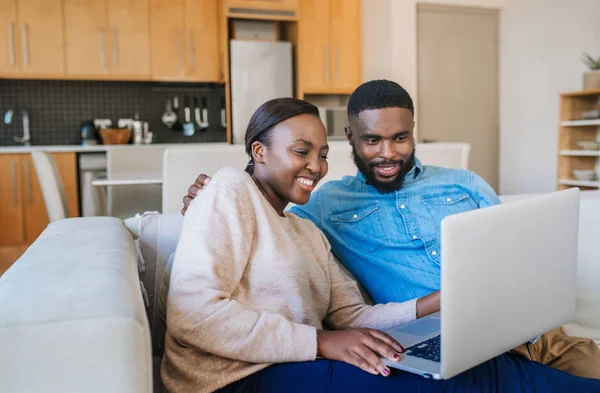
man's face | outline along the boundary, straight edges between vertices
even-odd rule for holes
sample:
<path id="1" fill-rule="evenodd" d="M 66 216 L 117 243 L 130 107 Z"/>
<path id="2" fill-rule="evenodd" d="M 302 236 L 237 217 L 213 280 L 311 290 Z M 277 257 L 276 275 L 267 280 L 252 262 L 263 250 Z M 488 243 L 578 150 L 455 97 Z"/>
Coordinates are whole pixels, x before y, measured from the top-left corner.
<path id="1" fill-rule="evenodd" d="M 368 183 L 383 192 L 392 192 L 402 188 L 405 175 L 411 170 L 414 164 L 415 150 L 415 145 L 413 133 L 414 125 L 413 115 L 410 110 L 403 108 L 386 108 L 382 109 L 367 110 L 360 113 L 358 119 L 353 121 L 350 127 L 346 127 L 346 136 L 353 149 L 353 159 L 359 170 L 365 177 Z"/>

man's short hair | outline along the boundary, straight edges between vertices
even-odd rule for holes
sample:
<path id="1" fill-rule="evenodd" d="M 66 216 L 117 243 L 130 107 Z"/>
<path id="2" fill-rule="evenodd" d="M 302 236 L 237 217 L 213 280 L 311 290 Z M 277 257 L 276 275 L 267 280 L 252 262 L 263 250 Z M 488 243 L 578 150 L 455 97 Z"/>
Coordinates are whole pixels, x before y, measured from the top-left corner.
<path id="1" fill-rule="evenodd" d="M 366 110 L 389 108 L 407 108 L 414 116 L 414 107 L 412 99 L 406 90 L 398 84 L 392 81 L 383 80 L 374 80 L 366 82 L 361 85 L 354 91 L 350 97 L 347 108 L 348 118 L 350 122 L 357 120 L 360 113 Z"/>

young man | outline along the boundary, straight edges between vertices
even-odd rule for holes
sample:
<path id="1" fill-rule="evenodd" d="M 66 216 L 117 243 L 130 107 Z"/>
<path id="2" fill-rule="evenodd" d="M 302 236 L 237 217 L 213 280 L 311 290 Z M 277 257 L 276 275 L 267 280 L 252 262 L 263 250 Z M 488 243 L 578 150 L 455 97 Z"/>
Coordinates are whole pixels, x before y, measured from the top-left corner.
<path id="1" fill-rule="evenodd" d="M 366 82 L 354 91 L 348 103 L 348 115 L 349 125 L 346 129 L 346 137 L 351 146 L 354 161 L 359 170 L 356 177 L 348 176 L 339 181 L 330 181 L 314 192 L 308 204 L 294 207 L 290 210 L 297 215 L 311 220 L 325 233 L 335 254 L 377 303 L 400 302 L 426 295 L 440 289 L 440 223 L 445 216 L 501 203 L 497 195 L 482 178 L 470 171 L 426 166 L 415 157 L 414 122 L 414 106 L 410 96 L 399 84 L 384 80 Z M 594 341 L 568 336 L 559 328 L 513 350 L 531 359 L 576 375 L 600 379 L 600 351 Z M 201 188 L 207 177 L 201 174 L 185 198 L 183 214 L 190 201 Z"/>

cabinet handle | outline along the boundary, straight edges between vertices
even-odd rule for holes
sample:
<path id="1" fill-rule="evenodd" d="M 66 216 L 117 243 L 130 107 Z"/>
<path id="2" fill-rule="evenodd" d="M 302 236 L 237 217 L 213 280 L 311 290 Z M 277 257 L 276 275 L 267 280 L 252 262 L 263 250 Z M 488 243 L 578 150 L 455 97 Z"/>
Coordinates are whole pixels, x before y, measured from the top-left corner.
<path id="1" fill-rule="evenodd" d="M 117 29 L 113 27 L 113 40 L 112 44 L 113 48 L 113 66 L 118 69 L 118 48 Z"/>
<path id="2" fill-rule="evenodd" d="M 178 59 L 179 69 L 182 70 L 183 68 L 183 57 L 182 50 L 183 52 L 182 43 L 182 31 L 180 30 L 179 29 L 177 33 L 177 37 L 178 43 L 177 41 L 178 51 Z"/>
<path id="3" fill-rule="evenodd" d="M 28 36 L 28 25 L 27 23 L 23 23 L 22 32 L 23 30 L 23 48 L 24 53 L 23 55 L 25 67 L 30 65 L 29 49 Z"/>
<path id="4" fill-rule="evenodd" d="M 195 65 L 195 61 L 194 54 L 195 56 L 194 39 L 194 34 L 192 30 L 190 30 L 189 35 L 189 43 L 190 59 L 189 64 L 190 62 L 190 68 L 193 69 L 194 69 Z"/>
<path id="5" fill-rule="evenodd" d="M 100 26 L 99 31 L 100 51 L 100 64 L 102 68 L 106 68 L 106 63 L 104 47 L 105 45 L 104 38 L 104 28 Z"/>
<path id="6" fill-rule="evenodd" d="M 18 199 L 18 195 L 17 172 L 17 164 L 15 160 L 11 160 L 11 185 L 13 200 L 13 204 L 17 207 L 19 203 Z"/>
<path id="7" fill-rule="evenodd" d="M 339 59 L 339 44 L 335 44 L 334 51 L 335 74 L 335 80 L 338 81 L 340 80 Z"/>
<path id="8" fill-rule="evenodd" d="M 9 63 L 12 67 L 16 65 L 15 53 L 14 40 L 14 26 L 13 22 L 9 22 L 8 24 L 9 56 Z"/>
<path id="9" fill-rule="evenodd" d="M 27 204 L 30 205 L 32 204 L 32 194 L 31 173 L 31 169 L 30 162 L 26 160 L 25 165 L 25 174 L 26 190 L 26 194 Z"/>
<path id="10" fill-rule="evenodd" d="M 329 83 L 330 76 L 329 73 L 329 45 L 325 43 L 324 48 L 324 73 L 325 83 Z"/>

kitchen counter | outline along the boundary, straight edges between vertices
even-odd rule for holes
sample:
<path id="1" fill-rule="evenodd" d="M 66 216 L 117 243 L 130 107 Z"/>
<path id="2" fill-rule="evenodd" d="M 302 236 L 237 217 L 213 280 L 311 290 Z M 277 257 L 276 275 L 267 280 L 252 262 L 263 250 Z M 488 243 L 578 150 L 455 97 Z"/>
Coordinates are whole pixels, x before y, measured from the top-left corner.
<path id="1" fill-rule="evenodd" d="M 40 145 L 32 146 L 0 146 L 0 154 L 30 153 L 33 151 L 60 152 L 75 152 L 79 153 L 96 152 L 104 152 L 115 149 L 126 149 L 135 148 L 160 147 L 164 148 L 173 147 L 191 147 L 204 146 L 208 147 L 227 146 L 230 144 L 224 143 L 173 143 L 171 144 L 149 144 L 135 145 L 131 144 L 119 145 L 94 145 L 90 146 L 72 145 L 50 145 L 44 146 Z"/>

